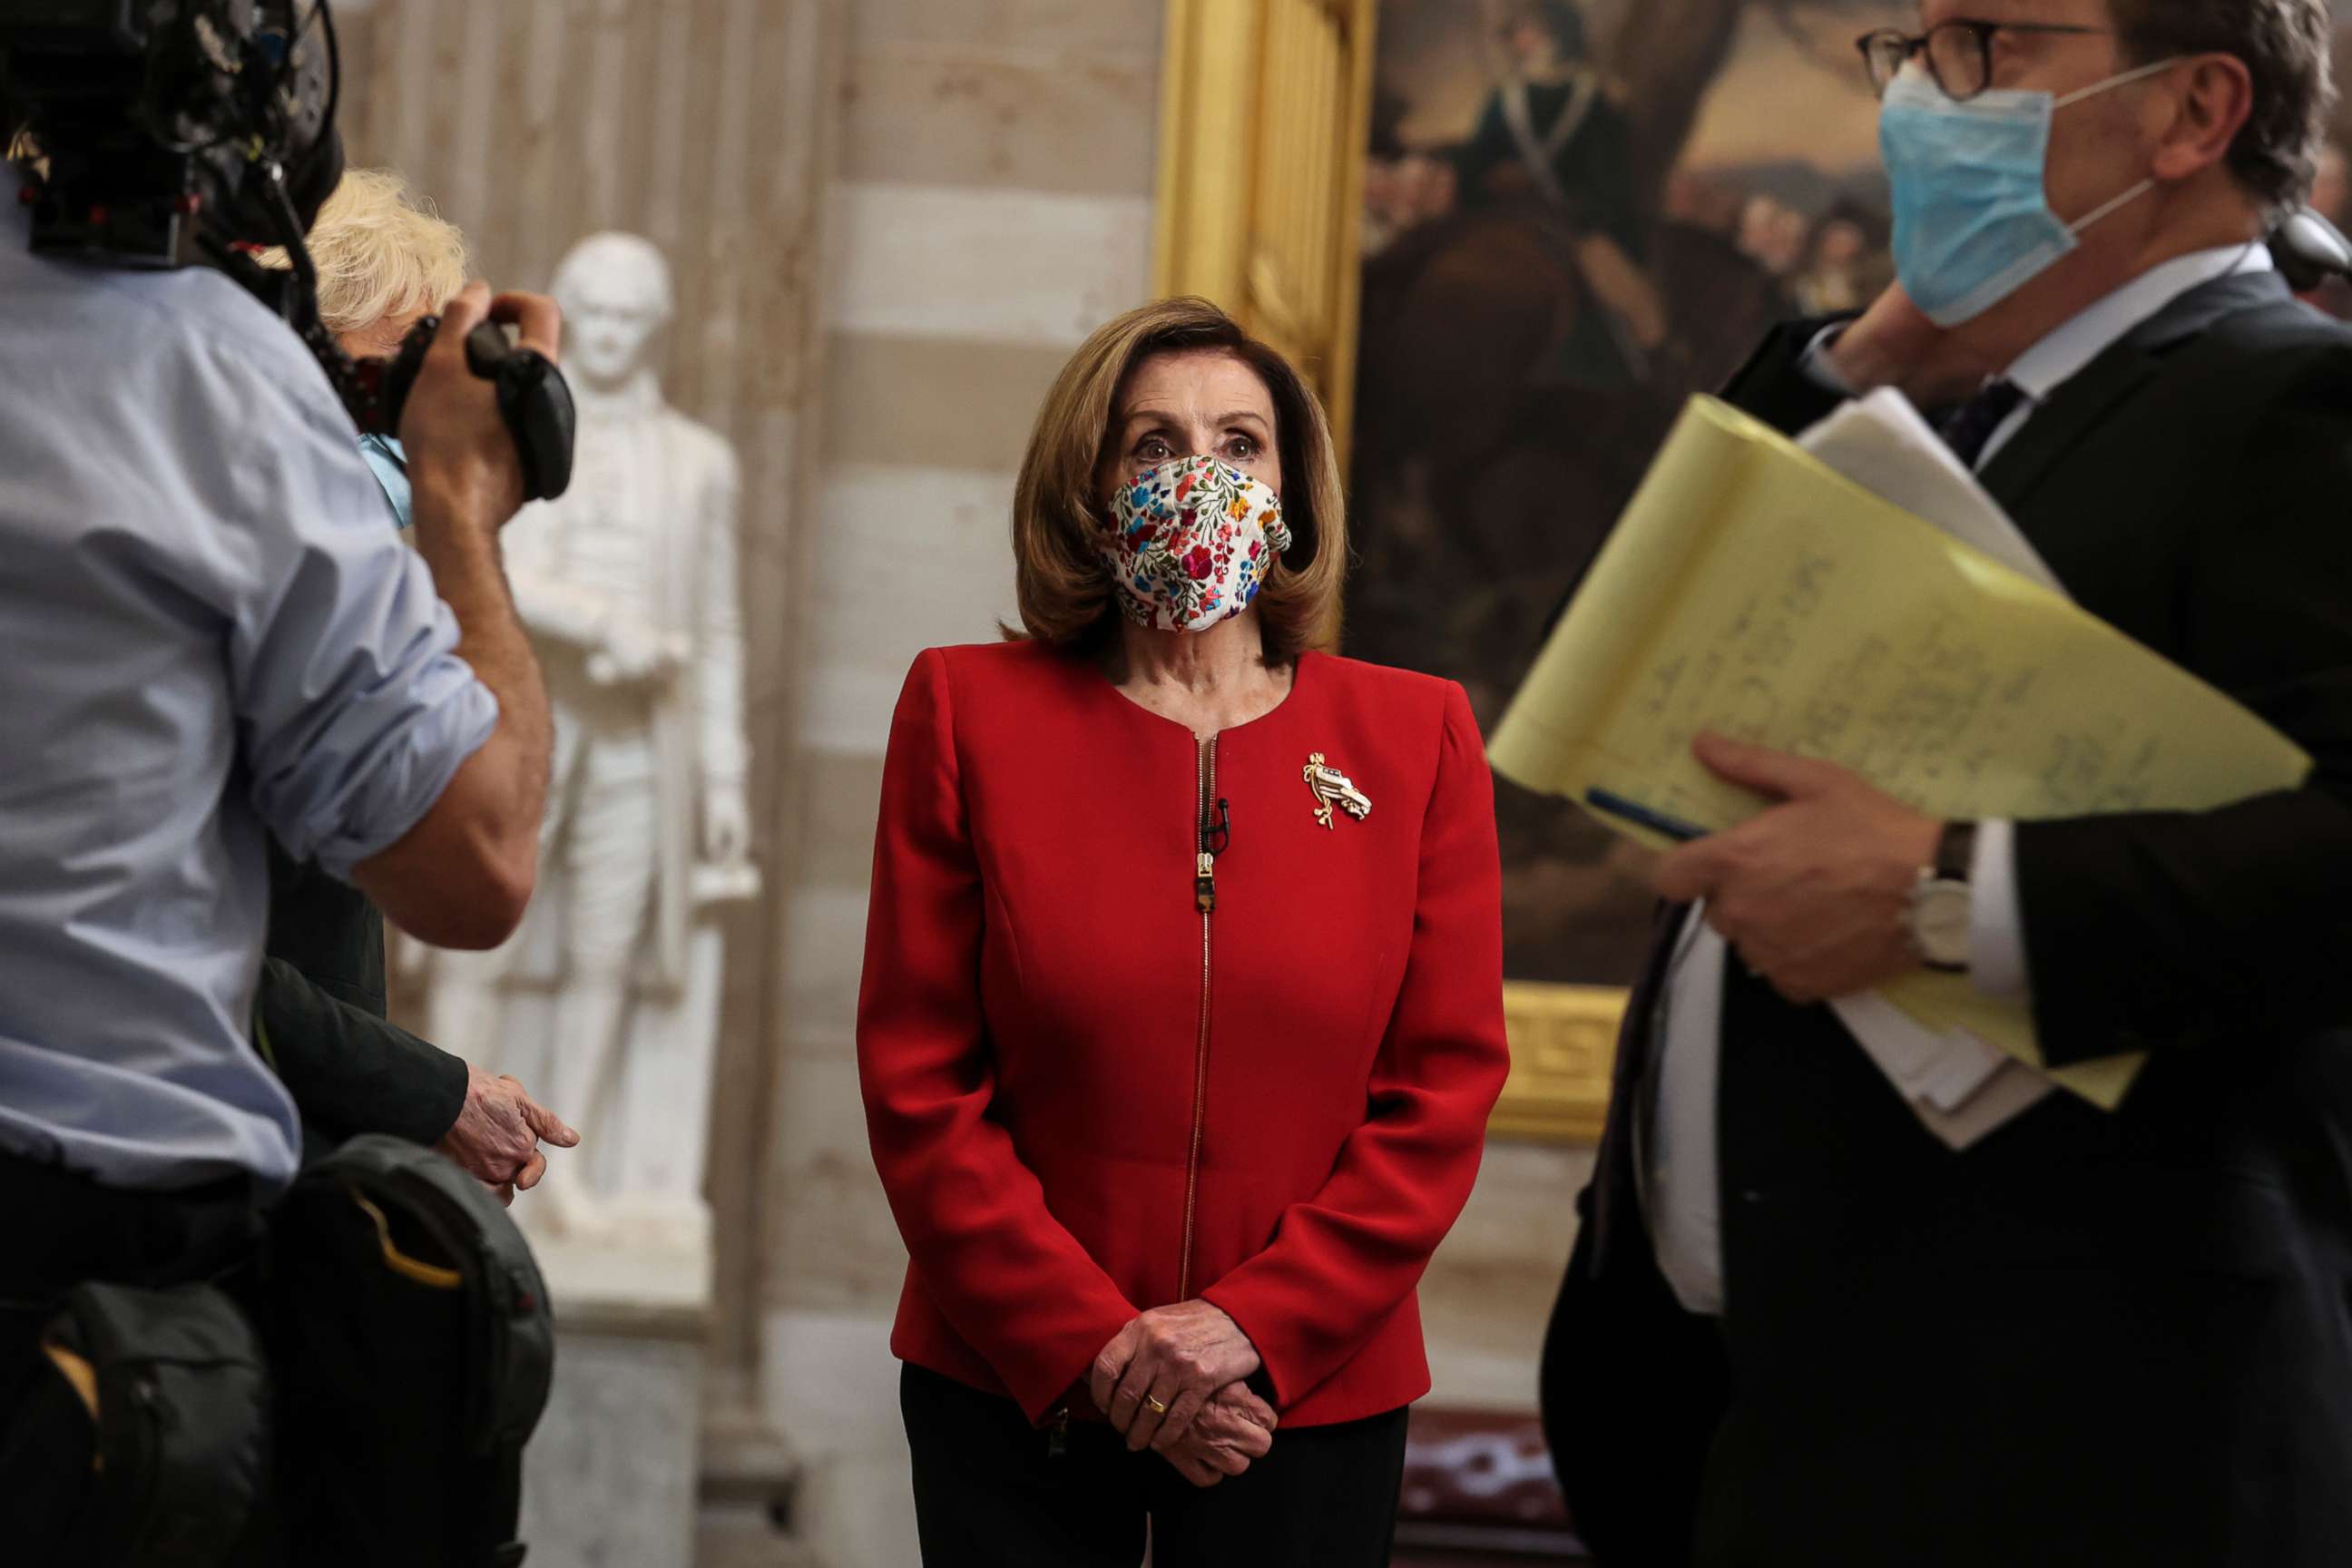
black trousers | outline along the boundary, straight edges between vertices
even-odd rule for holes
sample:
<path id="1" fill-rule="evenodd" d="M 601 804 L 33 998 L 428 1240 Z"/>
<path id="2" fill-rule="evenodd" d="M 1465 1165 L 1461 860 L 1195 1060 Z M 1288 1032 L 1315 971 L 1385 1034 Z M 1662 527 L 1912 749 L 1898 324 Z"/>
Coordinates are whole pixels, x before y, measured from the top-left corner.
<path id="1" fill-rule="evenodd" d="M 1139 1568 L 1150 1536 L 1153 1568 L 1378 1568 L 1390 1561 L 1406 1442 L 1406 1409 L 1338 1426 L 1277 1430 L 1271 1452 L 1239 1477 L 1197 1489 L 1156 1453 L 1129 1454 L 1124 1438 L 1106 1425 L 1073 1422 L 1059 1454 L 1014 1404 L 909 1364 L 902 1372 L 901 1403 L 911 1451 L 917 1519 L 925 1568 Z"/>
<path id="2" fill-rule="evenodd" d="M 91 1500 L 94 1429 L 80 1398 L 42 1352 L 38 1340 L 58 1297 L 78 1284 L 96 1279 L 155 1289 L 228 1274 L 249 1263 L 258 1238 L 257 1209 L 251 1183 L 238 1178 L 169 1194 L 111 1189 L 59 1167 L 0 1153 L 0 1561 L 38 1568 L 56 1563 Z"/>

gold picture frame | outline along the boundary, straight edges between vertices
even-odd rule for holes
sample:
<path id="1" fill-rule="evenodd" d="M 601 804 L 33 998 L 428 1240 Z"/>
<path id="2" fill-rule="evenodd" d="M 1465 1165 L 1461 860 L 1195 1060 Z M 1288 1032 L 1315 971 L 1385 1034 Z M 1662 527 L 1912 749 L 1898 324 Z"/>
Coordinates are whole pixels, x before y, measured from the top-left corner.
<path id="1" fill-rule="evenodd" d="M 1372 42 L 1377 0 L 1168 0 L 1156 209 L 1155 285 L 1160 295 L 1199 294 L 1225 307 L 1301 368 L 1321 396 L 1343 447 L 1352 407 L 1358 289 L 1358 234 L 1372 87 Z"/>
<path id="2" fill-rule="evenodd" d="M 1511 1058 L 1510 1074 L 1489 1123 L 1492 1135 L 1529 1141 L 1581 1144 L 1598 1143 L 1605 1122 L 1618 1037 L 1629 998 L 1625 988 L 1506 982 L 1504 1005 Z"/>
<path id="3" fill-rule="evenodd" d="M 1370 123 L 1378 0 L 1168 0 L 1156 210 L 1155 288 L 1159 295 L 1200 294 L 1217 302 L 1298 364 L 1323 400 L 1345 459 L 1354 402 L 1360 258 L 1360 226 Z M 1507 982 L 1505 1006 L 1513 1068 L 1489 1126 L 1496 1136 L 1572 1144 L 1597 1141 L 1605 1118 L 1617 1034 L 1627 1001 L 1624 989 Z"/>

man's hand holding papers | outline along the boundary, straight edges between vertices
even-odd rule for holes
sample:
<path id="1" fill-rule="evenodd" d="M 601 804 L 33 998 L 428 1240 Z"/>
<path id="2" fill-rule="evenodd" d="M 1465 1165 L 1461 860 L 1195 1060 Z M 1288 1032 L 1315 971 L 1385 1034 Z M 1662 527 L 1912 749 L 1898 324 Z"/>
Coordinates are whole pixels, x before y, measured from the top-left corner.
<path id="1" fill-rule="evenodd" d="M 1659 862 L 1653 879 L 1662 897 L 1675 903 L 1705 900 L 1706 918 L 1748 966 L 1800 1006 L 1871 991 L 1921 966 L 1902 918 L 1921 869 L 1933 862 L 1941 823 L 1910 809 L 1844 767 L 1733 742 L 1711 733 L 1698 736 L 1693 753 L 1714 775 L 1779 802 L 1737 826 L 1676 849 Z"/>
<path id="2" fill-rule="evenodd" d="M 2134 1051 L 2055 1067 L 2042 1058 L 2027 999 L 1979 991 L 1969 975 L 1929 973 L 1908 962 L 1895 897 L 1931 861 L 1927 821 L 2024 821 L 2213 808 L 2302 784 L 2313 763 L 2293 742 L 2222 693 L 2073 605 L 2042 563 L 1908 410 L 1879 435 L 1855 429 L 1838 453 L 1928 515 L 1912 512 L 1734 409 L 1696 399 L 1589 573 L 1489 744 L 1497 772 L 1526 786 L 1575 799 L 1635 841 L 1664 850 L 1693 838 L 1694 891 L 1714 881 L 1748 961 L 1786 991 L 1847 1000 L 1873 990 L 1930 1035 L 1967 1034 L 2107 1109 L 2117 1104 L 2146 1057 Z M 1709 766 L 1696 738 L 1713 733 L 1761 748 L 1769 777 L 1751 778 L 1752 763 Z M 1801 868 L 1803 858 L 1858 842 L 1853 859 Z M 1780 788 L 1790 764 L 1823 798 Z M 1872 907 L 1863 889 L 1877 889 L 1878 932 L 1856 931 Z"/>

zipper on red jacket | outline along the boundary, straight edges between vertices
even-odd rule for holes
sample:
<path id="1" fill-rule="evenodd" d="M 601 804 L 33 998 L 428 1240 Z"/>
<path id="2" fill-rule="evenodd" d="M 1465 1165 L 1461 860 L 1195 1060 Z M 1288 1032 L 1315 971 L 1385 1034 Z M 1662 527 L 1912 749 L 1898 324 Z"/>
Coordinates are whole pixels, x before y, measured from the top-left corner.
<path id="1" fill-rule="evenodd" d="M 1201 969 L 1198 1010 L 1192 1121 L 1187 1164 L 1178 1301 L 1189 1300 L 1200 1160 L 1203 1139 L 1210 1028 L 1213 917 L 1216 903 L 1215 857 L 1219 847 L 1210 813 L 1215 791 L 1216 738 L 1197 741 L 1196 782 L 1194 897 L 1201 921 Z"/>

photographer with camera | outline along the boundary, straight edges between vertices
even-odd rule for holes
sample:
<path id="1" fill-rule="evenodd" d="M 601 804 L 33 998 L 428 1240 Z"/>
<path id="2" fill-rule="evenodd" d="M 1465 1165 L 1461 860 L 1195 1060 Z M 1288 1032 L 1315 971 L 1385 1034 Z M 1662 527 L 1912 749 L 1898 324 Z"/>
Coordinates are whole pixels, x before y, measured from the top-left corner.
<path id="1" fill-rule="evenodd" d="M 305 240 L 317 280 L 315 291 L 320 321 L 343 352 L 359 361 L 395 359 L 415 323 L 461 291 L 469 277 L 468 245 L 461 229 L 442 216 L 394 169 L 350 167 L 324 203 Z M 386 492 L 400 528 L 411 525 L 405 459 L 395 435 L 370 433 L 360 436 L 362 450 Z M 293 272 L 296 262 L 284 247 L 270 247 L 257 258 L 268 268 Z"/>
<path id="2" fill-rule="evenodd" d="M 547 697 L 502 576 L 498 529 L 569 468 L 568 406 L 548 413 L 561 322 L 551 300 L 469 286 L 446 308 L 397 418 L 414 497 L 415 552 L 399 544 L 347 411 L 376 406 L 297 288 L 266 309 L 246 249 L 285 243 L 310 279 L 300 235 L 341 170 L 323 4 L 190 0 L 142 8 L 57 3 L 0 18 L 0 81 L 30 131 L 25 204 L 0 211 L 0 706 L 11 754 L 0 779 L 0 1536 L 13 1563 L 137 1563 L 168 1539 L 174 1562 L 226 1562 L 268 1479 L 269 1384 L 249 1305 L 211 1287 L 251 1272 L 262 1218 L 296 1175 L 298 1114 L 248 1035 L 268 902 L 267 837 L 364 891 L 395 923 L 431 944 L 486 949 L 512 932 L 531 893 L 551 747 Z M 460 1270 L 417 1261 L 421 1233 L 353 1189 L 369 1251 L 459 1300 Z M 510 1316 L 543 1329 L 544 1304 L 525 1257 L 499 1283 Z M 498 1393 L 526 1435 L 545 1392 Z M 488 322 L 511 326 L 520 348 L 504 361 Z"/>
<path id="3" fill-rule="evenodd" d="M 487 1073 L 388 1021 L 383 918 L 362 894 L 313 864 L 301 864 L 272 844 L 269 934 L 256 1007 L 256 1029 L 272 1067 L 293 1095 L 303 1123 L 306 1163 L 354 1136 L 375 1131 L 437 1149 L 507 1203 L 536 1184 L 547 1163 L 539 1143 L 572 1148 L 580 1135 L 533 1099 L 515 1078 Z M 390 169 L 347 168 L 310 228 L 305 243 L 318 279 L 316 300 L 320 323 L 355 360 L 394 358 L 416 322 L 464 289 L 469 270 L 465 235 Z M 409 527 L 412 507 L 405 457 L 395 437 L 362 435 L 360 447 L 383 490 L 395 525 Z M 275 247 L 259 257 L 263 266 L 292 272 L 289 252 Z"/>

